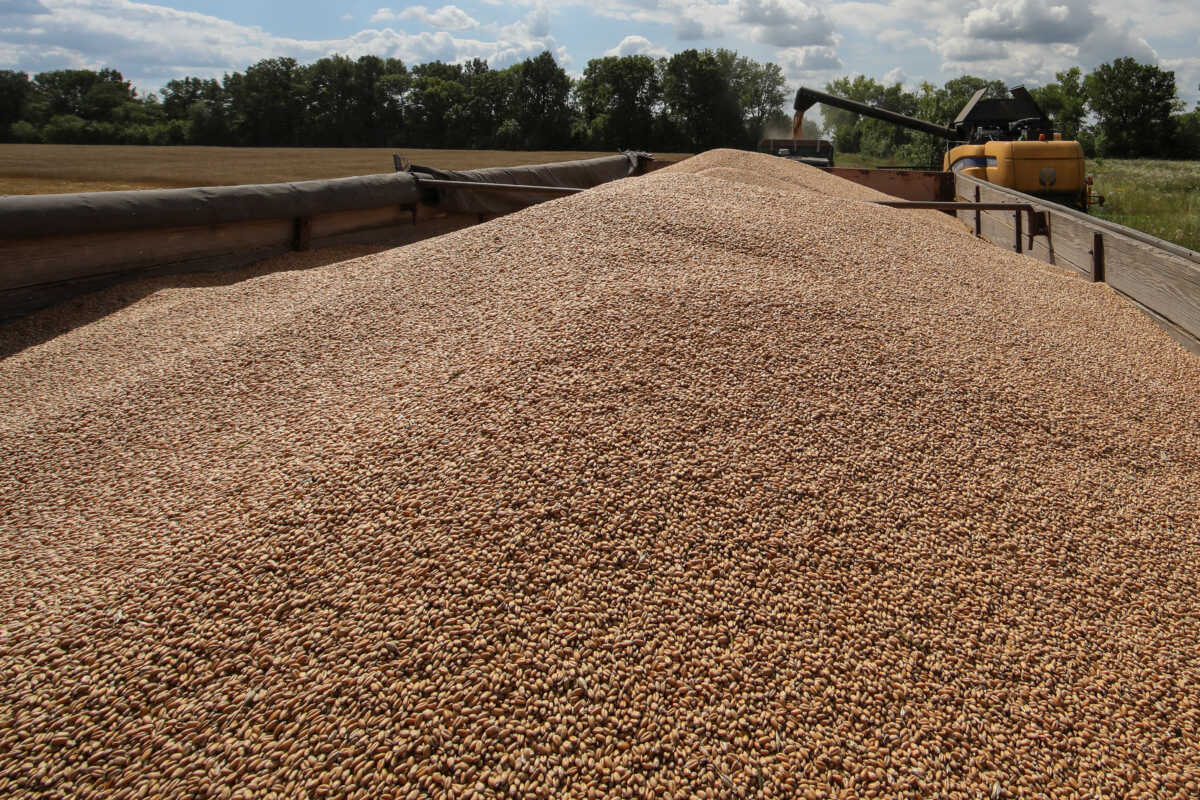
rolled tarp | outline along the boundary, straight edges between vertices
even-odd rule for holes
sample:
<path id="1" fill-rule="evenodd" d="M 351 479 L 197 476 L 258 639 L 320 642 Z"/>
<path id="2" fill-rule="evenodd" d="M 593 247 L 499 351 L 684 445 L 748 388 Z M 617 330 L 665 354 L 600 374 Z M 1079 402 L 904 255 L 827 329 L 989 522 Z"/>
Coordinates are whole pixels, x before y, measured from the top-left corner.
<path id="1" fill-rule="evenodd" d="M 606 157 L 536 165 L 487 168 L 462 171 L 445 170 L 415 165 L 410 167 L 409 172 L 443 180 L 503 184 L 566 187 L 584 189 L 641 173 L 652 156 L 648 153 L 630 151 Z M 439 186 L 423 191 L 422 201 L 447 212 L 492 215 L 507 214 L 550 199 L 546 194 L 519 191 L 477 191 Z"/>
<path id="2" fill-rule="evenodd" d="M 414 176 L 403 172 L 285 183 L 156 190 L 144 190 L 45 195 L 20 195 L 0 197 L 0 238 L 27 238 L 162 228 L 204 226 L 247 221 L 293 217 L 308 217 L 323 213 L 382 207 L 390 205 L 415 206 L 421 197 Z"/>

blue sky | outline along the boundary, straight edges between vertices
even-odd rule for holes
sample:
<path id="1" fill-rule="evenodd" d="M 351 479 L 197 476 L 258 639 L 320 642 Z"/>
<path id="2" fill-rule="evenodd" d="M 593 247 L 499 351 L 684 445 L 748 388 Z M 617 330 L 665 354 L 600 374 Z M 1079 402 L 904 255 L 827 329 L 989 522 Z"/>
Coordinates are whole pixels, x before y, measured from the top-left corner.
<path id="1" fill-rule="evenodd" d="M 783 66 L 791 85 L 820 85 L 839 75 L 862 73 L 914 86 L 924 79 L 937 83 L 965 73 L 1036 85 L 1052 80 L 1056 71 L 1075 64 L 1089 68 L 1125 55 L 1175 70 L 1180 92 L 1190 109 L 1200 100 L 1200 2 L 1196 0 L 1141 0 L 1132 16 L 1128 0 L 773 0 L 519 0 L 456 0 L 454 4 L 382 5 L 390 0 L 350 0 L 341 4 L 296 0 L 172 0 L 152 4 L 127 0 L 0 0 L 0 67 L 36 72 L 46 69 L 115 66 L 144 91 L 155 91 L 167 80 L 185 75 L 218 76 L 267 57 L 288 55 L 306 63 L 329 53 L 390 55 L 411 62 L 484 58 L 499 68 L 548 49 L 573 75 L 582 71 L 589 59 L 608 54 L 666 55 L 686 48 L 724 47 Z"/>

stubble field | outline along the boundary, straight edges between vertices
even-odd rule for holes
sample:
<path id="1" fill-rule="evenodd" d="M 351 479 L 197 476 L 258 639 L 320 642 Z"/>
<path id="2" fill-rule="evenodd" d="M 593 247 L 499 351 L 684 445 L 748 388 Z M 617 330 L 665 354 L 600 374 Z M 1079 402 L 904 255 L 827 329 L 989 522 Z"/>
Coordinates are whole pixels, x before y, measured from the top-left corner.
<path id="1" fill-rule="evenodd" d="M 0 194 L 35 194 L 263 183 L 332 178 L 393 171 L 392 153 L 398 153 L 412 163 L 448 169 L 463 169 L 545 163 L 611 155 L 607 152 L 462 150 L 383 148 L 249 148 L 0 144 Z M 688 154 L 656 154 L 661 158 L 672 161 L 684 158 Z"/>

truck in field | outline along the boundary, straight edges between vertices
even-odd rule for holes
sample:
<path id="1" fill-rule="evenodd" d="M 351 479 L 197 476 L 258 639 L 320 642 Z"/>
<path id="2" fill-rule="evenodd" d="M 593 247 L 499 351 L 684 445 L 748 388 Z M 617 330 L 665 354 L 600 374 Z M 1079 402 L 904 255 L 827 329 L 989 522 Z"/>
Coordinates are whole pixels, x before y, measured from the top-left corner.
<path id="1" fill-rule="evenodd" d="M 832 142 L 821 139 L 775 139 L 769 138 L 760 140 L 758 150 L 761 152 L 802 162 L 818 167 L 834 167 L 834 148 Z"/>

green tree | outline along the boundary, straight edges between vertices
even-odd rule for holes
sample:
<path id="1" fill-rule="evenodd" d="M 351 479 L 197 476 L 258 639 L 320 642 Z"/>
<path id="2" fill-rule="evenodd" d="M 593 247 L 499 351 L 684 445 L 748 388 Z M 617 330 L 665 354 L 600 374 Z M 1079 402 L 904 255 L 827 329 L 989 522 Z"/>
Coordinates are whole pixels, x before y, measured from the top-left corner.
<path id="1" fill-rule="evenodd" d="M 85 144 L 94 142 L 94 132 L 89 129 L 88 122 L 80 117 L 72 114 L 61 114 L 53 117 L 43 126 L 41 133 L 43 138 L 47 143 L 58 144 Z"/>
<path id="2" fill-rule="evenodd" d="M 466 145 L 472 147 L 494 147 L 502 124 L 507 117 L 515 83 L 516 67 L 503 70 L 492 70 L 484 60 L 475 59 L 464 65 L 464 79 L 466 90 L 466 97 L 460 114 L 459 123 L 463 129 Z"/>
<path id="3" fill-rule="evenodd" d="M 169 81 L 163 88 L 161 92 L 163 112 L 167 119 L 176 120 L 186 120 L 193 104 L 201 101 L 206 83 L 205 79 L 190 77 Z"/>
<path id="4" fill-rule="evenodd" d="M 915 110 L 912 116 L 942 125 L 950 125 L 977 90 L 984 89 L 984 98 L 1001 98 L 1009 96 L 1004 81 L 991 81 L 967 75 L 949 80 L 940 89 L 928 82 L 923 83 L 915 97 Z M 929 134 L 913 132 L 910 143 L 898 149 L 897 158 L 906 164 L 940 170 L 948 143 L 945 139 Z"/>
<path id="5" fill-rule="evenodd" d="M 219 80 L 190 77 L 168 82 L 162 90 L 162 107 L 164 116 L 169 123 L 179 123 L 184 133 L 185 142 L 189 144 L 210 145 L 237 144 L 230 122 L 231 111 L 228 94 Z M 230 77 L 226 75 L 226 82 L 230 82 Z"/>
<path id="6" fill-rule="evenodd" d="M 1189 113 L 1177 115 L 1175 119 L 1175 139 L 1172 156 L 1179 159 L 1200 160 L 1200 103 L 1196 109 Z"/>
<path id="7" fill-rule="evenodd" d="M 383 73 L 379 78 L 377 88 L 380 104 L 378 111 L 378 121 L 379 133 L 382 143 L 393 145 L 404 142 L 406 119 L 406 106 L 411 89 L 413 79 L 402 60 L 389 58 L 384 62 Z"/>
<path id="8" fill-rule="evenodd" d="M 293 58 L 274 58 L 261 60 L 248 68 L 244 74 L 234 73 L 225 77 L 223 88 L 228 97 L 231 127 L 237 143 L 258 146 L 291 146 L 299 143 L 305 114 L 304 73 Z"/>
<path id="9" fill-rule="evenodd" d="M 745 134 L 741 110 L 735 93 L 726 76 L 728 70 L 714 52 L 689 49 L 676 54 L 666 62 L 663 77 L 663 88 L 666 111 L 674 128 L 681 134 L 678 146 L 694 151 L 733 145 L 744 140 Z"/>
<path id="10" fill-rule="evenodd" d="M 0 141 L 10 141 L 12 136 L 11 127 L 22 120 L 27 110 L 27 103 L 31 93 L 31 87 L 27 73 L 8 70 L 0 70 Z"/>
<path id="11" fill-rule="evenodd" d="M 1177 97 L 1174 72 L 1162 70 L 1155 65 L 1143 64 L 1128 56 L 1096 68 L 1084 81 L 1089 108 L 1097 117 L 1098 146 L 1101 155 L 1118 157 L 1163 156 L 1170 154 L 1174 137 L 1175 120 L 1172 115 L 1183 107 Z"/>
<path id="12" fill-rule="evenodd" d="M 740 59 L 738 89 L 749 146 L 754 146 L 766 131 L 768 125 L 777 125 L 790 119 L 782 109 L 787 99 L 786 88 L 786 78 L 780 66 L 774 63 L 763 64 L 747 59 Z"/>
<path id="13" fill-rule="evenodd" d="M 391 137 L 398 134 L 403 122 L 400 104 L 391 101 L 392 84 L 389 79 L 393 76 L 401 75 L 407 78 L 407 69 L 400 59 L 386 59 L 369 55 L 360 57 L 354 64 L 351 94 L 350 124 L 354 131 L 353 144 L 379 146 L 388 144 Z"/>
<path id="14" fill-rule="evenodd" d="M 860 115 L 850 111 L 822 104 L 820 109 L 825 129 L 839 151 L 850 153 L 860 153 L 864 126 L 868 120 Z M 833 95 L 850 100 L 876 105 L 882 100 L 885 87 L 873 78 L 861 74 L 852 78 L 848 76 L 836 79 L 826 84 L 825 91 Z"/>
<path id="15" fill-rule="evenodd" d="M 35 76 L 32 87 L 33 99 L 35 106 L 34 115 L 48 120 L 57 116 L 71 116 L 87 121 L 109 121 L 118 109 L 125 105 L 136 101 L 136 94 L 130 83 L 124 79 L 120 72 L 113 69 L 103 69 L 97 72 L 90 70 L 60 70 L 40 73 Z"/>
<path id="16" fill-rule="evenodd" d="M 41 143 L 43 140 L 42 135 L 40 130 L 30 122 L 26 120 L 22 120 L 13 124 L 10 128 L 10 133 L 11 141 L 23 143 Z"/>
<path id="17" fill-rule="evenodd" d="M 535 58 L 526 60 L 517 67 L 510 105 L 513 119 L 520 125 L 525 146 L 534 150 L 568 145 L 571 126 L 571 110 L 568 102 L 571 89 L 571 80 L 547 50 Z"/>
<path id="18" fill-rule="evenodd" d="M 460 64 L 450 64 L 439 61 L 435 61 L 416 65 L 412 69 L 413 76 L 418 78 L 422 77 L 435 78 L 445 81 L 464 84 L 464 66 Z"/>
<path id="19" fill-rule="evenodd" d="M 403 95 L 404 131 L 402 141 L 408 145 L 431 147 L 461 147 L 466 145 L 470 137 L 466 122 L 469 102 L 468 82 L 472 79 L 464 65 L 436 61 L 412 67 L 408 89 Z"/>
<path id="20" fill-rule="evenodd" d="M 366 133 L 362 129 L 356 94 L 358 89 L 355 63 L 345 56 L 335 55 L 323 58 L 302 69 L 302 78 L 304 109 L 300 143 L 307 145 L 330 146 L 351 146 L 361 142 Z"/>
<path id="21" fill-rule="evenodd" d="M 1056 73 L 1056 82 L 1031 90 L 1031 94 L 1045 112 L 1054 122 L 1057 130 L 1068 140 L 1078 140 L 1087 114 L 1087 97 L 1084 87 L 1084 77 L 1079 67 L 1073 67 L 1068 70 Z"/>
<path id="22" fill-rule="evenodd" d="M 502 148 L 509 149 L 514 149 L 519 148 L 522 144 L 522 135 L 519 123 L 514 119 L 506 119 L 499 127 L 497 131 L 496 140 L 497 144 Z"/>
<path id="23" fill-rule="evenodd" d="M 589 61 L 583 76 L 575 87 L 575 96 L 580 112 L 584 138 L 591 147 L 620 149 L 649 147 L 654 134 L 654 117 L 662 102 L 662 89 L 654 60 L 648 56 L 635 55 L 622 57 L 606 57 Z"/>
<path id="24" fill-rule="evenodd" d="M 872 156 L 891 158 L 912 143 L 916 134 L 909 129 L 885 121 L 868 118 L 845 110 L 822 106 L 821 113 L 838 149 L 847 152 L 862 152 Z M 841 78 L 827 84 L 826 91 L 835 95 L 910 116 L 918 115 L 917 97 L 905 91 L 900 83 L 887 86 L 864 74 L 851 78 Z"/>
<path id="25" fill-rule="evenodd" d="M 429 75 L 419 75 L 414 79 L 406 111 L 408 121 L 406 142 L 411 145 L 430 147 L 452 147 L 461 146 L 465 139 L 461 123 L 466 101 L 466 89 L 461 83 Z"/>

